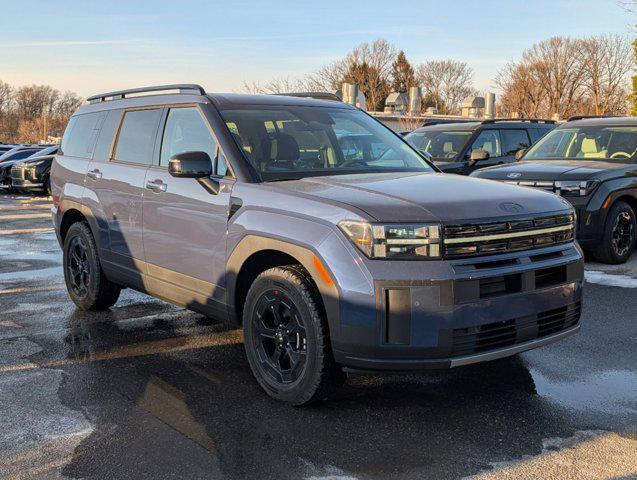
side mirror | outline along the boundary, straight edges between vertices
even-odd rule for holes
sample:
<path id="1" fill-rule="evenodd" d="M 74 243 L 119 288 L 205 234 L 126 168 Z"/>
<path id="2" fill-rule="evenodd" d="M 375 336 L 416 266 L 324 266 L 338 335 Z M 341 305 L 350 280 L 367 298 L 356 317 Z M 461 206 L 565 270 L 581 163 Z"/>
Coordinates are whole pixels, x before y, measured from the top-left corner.
<path id="1" fill-rule="evenodd" d="M 198 178 L 210 177 L 212 174 L 212 161 L 207 153 L 200 151 L 191 151 L 189 152 L 179 153 L 170 158 L 168 168 L 170 175 L 174 177 L 189 178 Z"/>
<path id="2" fill-rule="evenodd" d="M 476 149 L 471 152 L 470 158 L 469 165 L 473 165 L 480 161 L 489 160 L 490 156 L 489 152 L 483 149 Z"/>
<path id="3" fill-rule="evenodd" d="M 518 161 L 524 156 L 527 150 L 527 148 L 522 148 L 518 150 L 515 155 L 515 160 Z"/>

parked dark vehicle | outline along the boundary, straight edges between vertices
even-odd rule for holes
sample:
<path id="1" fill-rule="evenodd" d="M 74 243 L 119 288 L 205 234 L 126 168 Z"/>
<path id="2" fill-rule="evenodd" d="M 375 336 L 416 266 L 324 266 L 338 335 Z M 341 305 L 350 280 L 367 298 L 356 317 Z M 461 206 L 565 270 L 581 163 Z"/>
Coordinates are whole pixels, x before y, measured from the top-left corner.
<path id="1" fill-rule="evenodd" d="M 467 175 L 478 169 L 507 163 L 516 162 L 516 152 L 529 146 L 555 127 L 555 122 L 548 120 L 522 119 L 499 119 L 480 121 L 452 122 L 445 120 L 438 122 L 427 121 L 426 125 L 415 130 L 404 138 L 417 149 L 430 155 L 437 167 L 443 172 Z"/>
<path id="2" fill-rule="evenodd" d="M 43 149 L 43 147 L 35 146 L 17 146 L 1 155 L 0 156 L 0 188 L 7 190 L 12 190 L 11 173 L 11 169 L 14 164 L 38 152 Z"/>
<path id="3" fill-rule="evenodd" d="M 279 400 L 298 405 L 324 398 L 344 380 L 344 371 L 407 370 L 454 367 L 508 356 L 562 339 L 578 331 L 583 277 L 582 253 L 574 240 L 574 209 L 554 194 L 440 173 L 399 136 L 361 110 L 341 102 L 272 95 L 207 94 L 197 85 L 176 85 L 107 93 L 93 97 L 71 117 L 51 171 L 54 225 L 62 248 L 65 279 L 69 295 L 81 310 L 104 309 L 115 304 L 122 288 L 132 288 L 224 321 L 243 325 L 245 351 L 254 376 L 267 393 Z M 338 139 L 361 136 L 377 147 L 352 154 Z M 170 89 L 180 93 L 157 94 Z"/>
<path id="4" fill-rule="evenodd" d="M 637 198 L 637 118 L 633 117 L 575 117 L 551 132 L 525 153 L 520 162 L 516 164 L 478 171 L 473 176 L 503 181 L 523 186 L 539 188 L 557 193 L 567 199 L 575 208 L 578 216 L 577 237 L 580 244 L 602 262 L 613 264 L 623 263 L 627 261 L 635 247 Z"/>
<path id="5" fill-rule="evenodd" d="M 33 192 L 41 192 L 47 195 L 51 194 L 50 183 L 50 170 L 54 156 L 58 152 L 59 146 L 51 146 L 37 152 L 28 157 L 24 160 L 14 163 L 11 169 L 11 176 L 12 188 L 15 190 Z"/>
<path id="6" fill-rule="evenodd" d="M 4 153 L 17 147 L 19 145 L 0 143 L 0 155 L 4 154 Z"/>

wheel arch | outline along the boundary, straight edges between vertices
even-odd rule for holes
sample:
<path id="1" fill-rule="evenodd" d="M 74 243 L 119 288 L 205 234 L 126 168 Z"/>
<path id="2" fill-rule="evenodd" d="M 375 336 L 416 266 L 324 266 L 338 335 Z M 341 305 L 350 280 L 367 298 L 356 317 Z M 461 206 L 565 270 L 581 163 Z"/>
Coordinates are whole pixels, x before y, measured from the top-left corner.
<path id="1" fill-rule="evenodd" d="M 270 268 L 291 264 L 299 264 L 307 271 L 319 292 L 326 315 L 331 333 L 335 333 L 338 323 L 338 308 L 339 294 L 338 289 L 319 254 L 309 246 L 296 244 L 269 237 L 253 235 L 248 235 L 238 244 L 229 257 L 227 265 L 227 297 L 229 317 L 232 322 L 241 323 L 242 309 L 246 294 L 253 280 L 262 272 Z"/>

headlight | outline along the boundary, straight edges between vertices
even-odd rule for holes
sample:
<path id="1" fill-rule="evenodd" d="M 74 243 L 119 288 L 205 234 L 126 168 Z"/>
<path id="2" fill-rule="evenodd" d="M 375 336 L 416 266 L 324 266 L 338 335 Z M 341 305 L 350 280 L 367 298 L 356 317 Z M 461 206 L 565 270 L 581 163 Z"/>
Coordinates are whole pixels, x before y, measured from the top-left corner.
<path id="1" fill-rule="evenodd" d="M 439 224 L 424 224 L 410 225 L 396 224 L 382 225 L 356 221 L 343 221 L 339 223 L 339 227 L 358 249 L 370 258 L 403 259 L 439 259 L 441 255 L 441 229 Z"/>
<path id="2" fill-rule="evenodd" d="M 563 196 L 587 196 L 596 188 L 600 181 L 593 180 L 591 181 L 555 181 L 556 194 L 557 193 Z"/>

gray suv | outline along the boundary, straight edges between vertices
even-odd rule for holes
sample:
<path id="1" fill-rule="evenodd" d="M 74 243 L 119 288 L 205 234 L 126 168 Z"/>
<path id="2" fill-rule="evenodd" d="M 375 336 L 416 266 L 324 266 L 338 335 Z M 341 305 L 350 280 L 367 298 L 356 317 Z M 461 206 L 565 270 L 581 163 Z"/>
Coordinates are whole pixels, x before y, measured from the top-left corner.
<path id="1" fill-rule="evenodd" d="M 243 325 L 246 356 L 256 379 L 271 397 L 297 405 L 324 398 L 342 382 L 347 371 L 398 371 L 454 367 L 508 356 L 562 339 L 579 330 L 583 269 L 581 250 L 574 240 L 574 211 L 566 201 L 550 193 L 489 181 L 442 174 L 399 136 L 362 111 L 344 103 L 321 99 L 271 95 L 208 94 L 198 85 L 169 85 L 101 94 L 90 98 L 71 118 L 52 168 L 53 220 L 63 253 L 65 279 L 70 297 L 81 310 L 103 309 L 114 305 L 122 288 L 132 288 L 217 319 Z M 351 142 L 355 136 L 365 136 L 366 142 Z"/>

